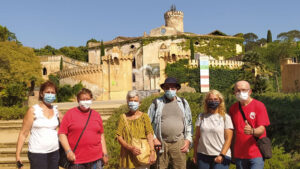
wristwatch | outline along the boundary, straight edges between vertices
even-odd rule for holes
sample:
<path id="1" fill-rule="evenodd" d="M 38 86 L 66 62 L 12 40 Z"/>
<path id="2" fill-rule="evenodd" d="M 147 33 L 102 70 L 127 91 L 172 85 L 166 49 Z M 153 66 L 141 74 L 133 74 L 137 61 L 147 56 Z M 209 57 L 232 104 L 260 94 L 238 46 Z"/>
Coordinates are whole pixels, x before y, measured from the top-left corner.
<path id="1" fill-rule="evenodd" d="M 225 155 L 220 153 L 219 156 L 222 156 L 223 159 L 225 159 Z"/>

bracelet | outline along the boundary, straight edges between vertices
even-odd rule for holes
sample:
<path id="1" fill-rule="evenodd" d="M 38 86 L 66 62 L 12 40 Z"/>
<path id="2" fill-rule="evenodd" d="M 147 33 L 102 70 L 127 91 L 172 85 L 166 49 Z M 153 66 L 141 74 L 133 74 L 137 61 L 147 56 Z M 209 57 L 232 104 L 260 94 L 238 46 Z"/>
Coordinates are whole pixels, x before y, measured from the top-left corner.
<path id="1" fill-rule="evenodd" d="M 73 150 L 70 149 L 65 152 L 66 155 Z"/>

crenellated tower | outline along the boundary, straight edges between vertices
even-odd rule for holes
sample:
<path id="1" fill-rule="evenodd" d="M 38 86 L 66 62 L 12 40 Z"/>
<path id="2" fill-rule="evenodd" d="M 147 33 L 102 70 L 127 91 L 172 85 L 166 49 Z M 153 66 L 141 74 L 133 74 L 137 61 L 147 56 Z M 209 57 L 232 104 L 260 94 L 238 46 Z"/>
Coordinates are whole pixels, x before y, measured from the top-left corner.
<path id="1" fill-rule="evenodd" d="M 181 11 L 177 11 L 175 5 L 172 5 L 170 10 L 168 11 L 164 14 L 165 22 L 165 26 L 169 27 L 173 27 L 174 28 L 178 31 L 180 32 L 184 32 L 183 16 L 184 16 L 183 12 Z"/>

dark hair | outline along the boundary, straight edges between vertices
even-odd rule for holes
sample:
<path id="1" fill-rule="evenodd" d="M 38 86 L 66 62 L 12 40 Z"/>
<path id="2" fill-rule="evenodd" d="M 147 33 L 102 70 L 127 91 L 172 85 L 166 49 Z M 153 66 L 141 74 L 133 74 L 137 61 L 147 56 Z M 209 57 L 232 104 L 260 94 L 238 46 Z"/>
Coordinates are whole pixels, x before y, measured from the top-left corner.
<path id="1" fill-rule="evenodd" d="M 44 82 L 42 85 L 41 83 L 39 94 L 39 100 L 42 100 L 43 99 L 42 94 L 45 89 L 49 87 L 54 88 L 56 93 L 57 93 L 58 90 L 56 86 L 53 82 L 49 81 Z"/>
<path id="2" fill-rule="evenodd" d="M 93 94 L 92 94 L 91 90 L 90 90 L 86 88 L 82 88 L 77 95 L 77 100 L 79 100 L 80 96 L 83 94 L 87 94 L 92 98 L 93 98 Z"/>

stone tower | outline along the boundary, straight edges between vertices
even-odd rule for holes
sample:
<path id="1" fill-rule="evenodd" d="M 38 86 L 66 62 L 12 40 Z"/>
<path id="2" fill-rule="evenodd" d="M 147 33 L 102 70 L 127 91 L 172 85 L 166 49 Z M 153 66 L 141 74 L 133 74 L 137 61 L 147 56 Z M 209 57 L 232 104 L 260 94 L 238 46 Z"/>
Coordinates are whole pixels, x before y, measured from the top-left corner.
<path id="1" fill-rule="evenodd" d="M 172 5 L 170 10 L 165 13 L 164 15 L 165 21 L 165 25 L 166 27 L 170 27 L 174 28 L 178 31 L 180 32 L 184 32 L 183 17 L 184 15 L 182 11 L 177 11 L 175 5 Z"/>

